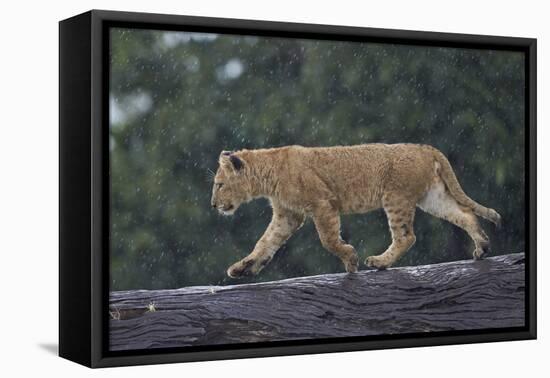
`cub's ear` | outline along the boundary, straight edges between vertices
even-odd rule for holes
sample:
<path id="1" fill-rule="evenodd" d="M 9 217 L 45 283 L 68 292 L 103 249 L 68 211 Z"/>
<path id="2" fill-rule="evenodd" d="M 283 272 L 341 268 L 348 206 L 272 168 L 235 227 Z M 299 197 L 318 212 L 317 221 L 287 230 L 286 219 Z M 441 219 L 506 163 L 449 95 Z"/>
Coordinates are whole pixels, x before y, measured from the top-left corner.
<path id="1" fill-rule="evenodd" d="M 236 155 L 230 154 L 232 155 L 229 155 L 230 162 L 231 162 L 235 170 L 238 171 L 242 169 L 244 165 L 243 161 L 238 157 Z"/>
<path id="2" fill-rule="evenodd" d="M 224 166 L 228 168 L 237 172 L 241 170 L 244 166 L 244 162 L 242 159 L 235 155 L 233 151 L 222 151 L 219 158 L 219 163 Z"/>

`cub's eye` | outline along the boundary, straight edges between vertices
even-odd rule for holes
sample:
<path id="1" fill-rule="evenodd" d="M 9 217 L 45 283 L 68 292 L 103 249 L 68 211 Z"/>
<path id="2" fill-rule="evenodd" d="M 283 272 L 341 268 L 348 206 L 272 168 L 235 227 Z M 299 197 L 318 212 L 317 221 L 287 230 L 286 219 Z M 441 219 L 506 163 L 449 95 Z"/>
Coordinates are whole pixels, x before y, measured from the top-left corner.
<path id="1" fill-rule="evenodd" d="M 217 183 L 215 184 L 218 189 L 221 189 L 224 184 L 222 183 Z"/>

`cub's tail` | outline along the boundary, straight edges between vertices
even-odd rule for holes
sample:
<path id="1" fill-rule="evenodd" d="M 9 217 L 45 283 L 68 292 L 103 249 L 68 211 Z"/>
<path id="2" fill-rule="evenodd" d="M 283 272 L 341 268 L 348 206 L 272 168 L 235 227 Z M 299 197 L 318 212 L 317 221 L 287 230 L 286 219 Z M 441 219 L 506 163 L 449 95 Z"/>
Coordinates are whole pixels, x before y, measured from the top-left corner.
<path id="1" fill-rule="evenodd" d="M 434 148 L 433 149 L 436 161 L 441 165 L 440 175 L 448 189 L 457 202 L 464 206 L 471 208 L 475 214 L 484 218 L 494 223 L 497 227 L 501 227 L 501 216 L 493 209 L 485 207 L 471 199 L 463 190 L 460 185 L 454 172 L 454 171 L 445 155 L 438 150 Z"/>

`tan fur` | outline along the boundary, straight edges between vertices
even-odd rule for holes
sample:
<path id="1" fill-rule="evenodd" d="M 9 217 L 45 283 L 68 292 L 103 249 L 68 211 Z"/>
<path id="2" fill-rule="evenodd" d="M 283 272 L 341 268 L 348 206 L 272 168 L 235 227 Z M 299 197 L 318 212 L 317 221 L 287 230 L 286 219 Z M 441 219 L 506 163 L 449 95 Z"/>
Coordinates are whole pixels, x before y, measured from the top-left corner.
<path id="1" fill-rule="evenodd" d="M 488 238 L 479 225 L 476 214 L 497 224 L 501 223 L 498 213 L 475 202 L 464 193 L 446 157 L 439 151 L 431 146 L 410 144 L 363 144 L 365 145 L 310 148 L 298 146 L 221 153 L 212 196 L 212 205 L 225 215 L 231 214 L 243 203 L 259 197 L 265 197 L 270 200 L 273 210 L 272 221 L 252 252 L 242 260 L 232 265 L 228 270 L 228 276 L 235 277 L 258 273 L 272 258 L 276 252 L 295 231 L 299 229 L 307 217 L 312 218 L 323 246 L 343 261 L 346 271 L 355 272 L 358 267 L 358 258 L 355 249 L 340 238 L 340 214 L 363 213 L 382 207 L 387 216 L 393 242 L 382 255 L 367 257 L 366 265 L 381 269 L 389 267 L 415 243 L 413 224 L 416 207 L 459 226 L 466 231 L 475 243 L 474 258 L 482 258 L 489 246 Z"/>

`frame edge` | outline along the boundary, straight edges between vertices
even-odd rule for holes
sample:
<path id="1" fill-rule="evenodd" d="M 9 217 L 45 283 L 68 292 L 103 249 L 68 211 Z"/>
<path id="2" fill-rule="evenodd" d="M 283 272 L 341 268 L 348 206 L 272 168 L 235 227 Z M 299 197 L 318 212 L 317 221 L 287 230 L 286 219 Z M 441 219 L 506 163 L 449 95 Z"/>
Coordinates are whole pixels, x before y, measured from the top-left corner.
<path id="1" fill-rule="evenodd" d="M 89 204 L 90 192 L 90 150 L 89 129 L 91 113 L 90 105 L 90 88 L 92 79 L 90 73 L 90 54 L 91 48 L 90 29 L 91 11 L 59 22 L 59 356 L 90 367 L 90 346 L 93 338 L 90 331 L 91 295 L 90 284 L 91 280 L 90 259 L 90 208 Z"/>

